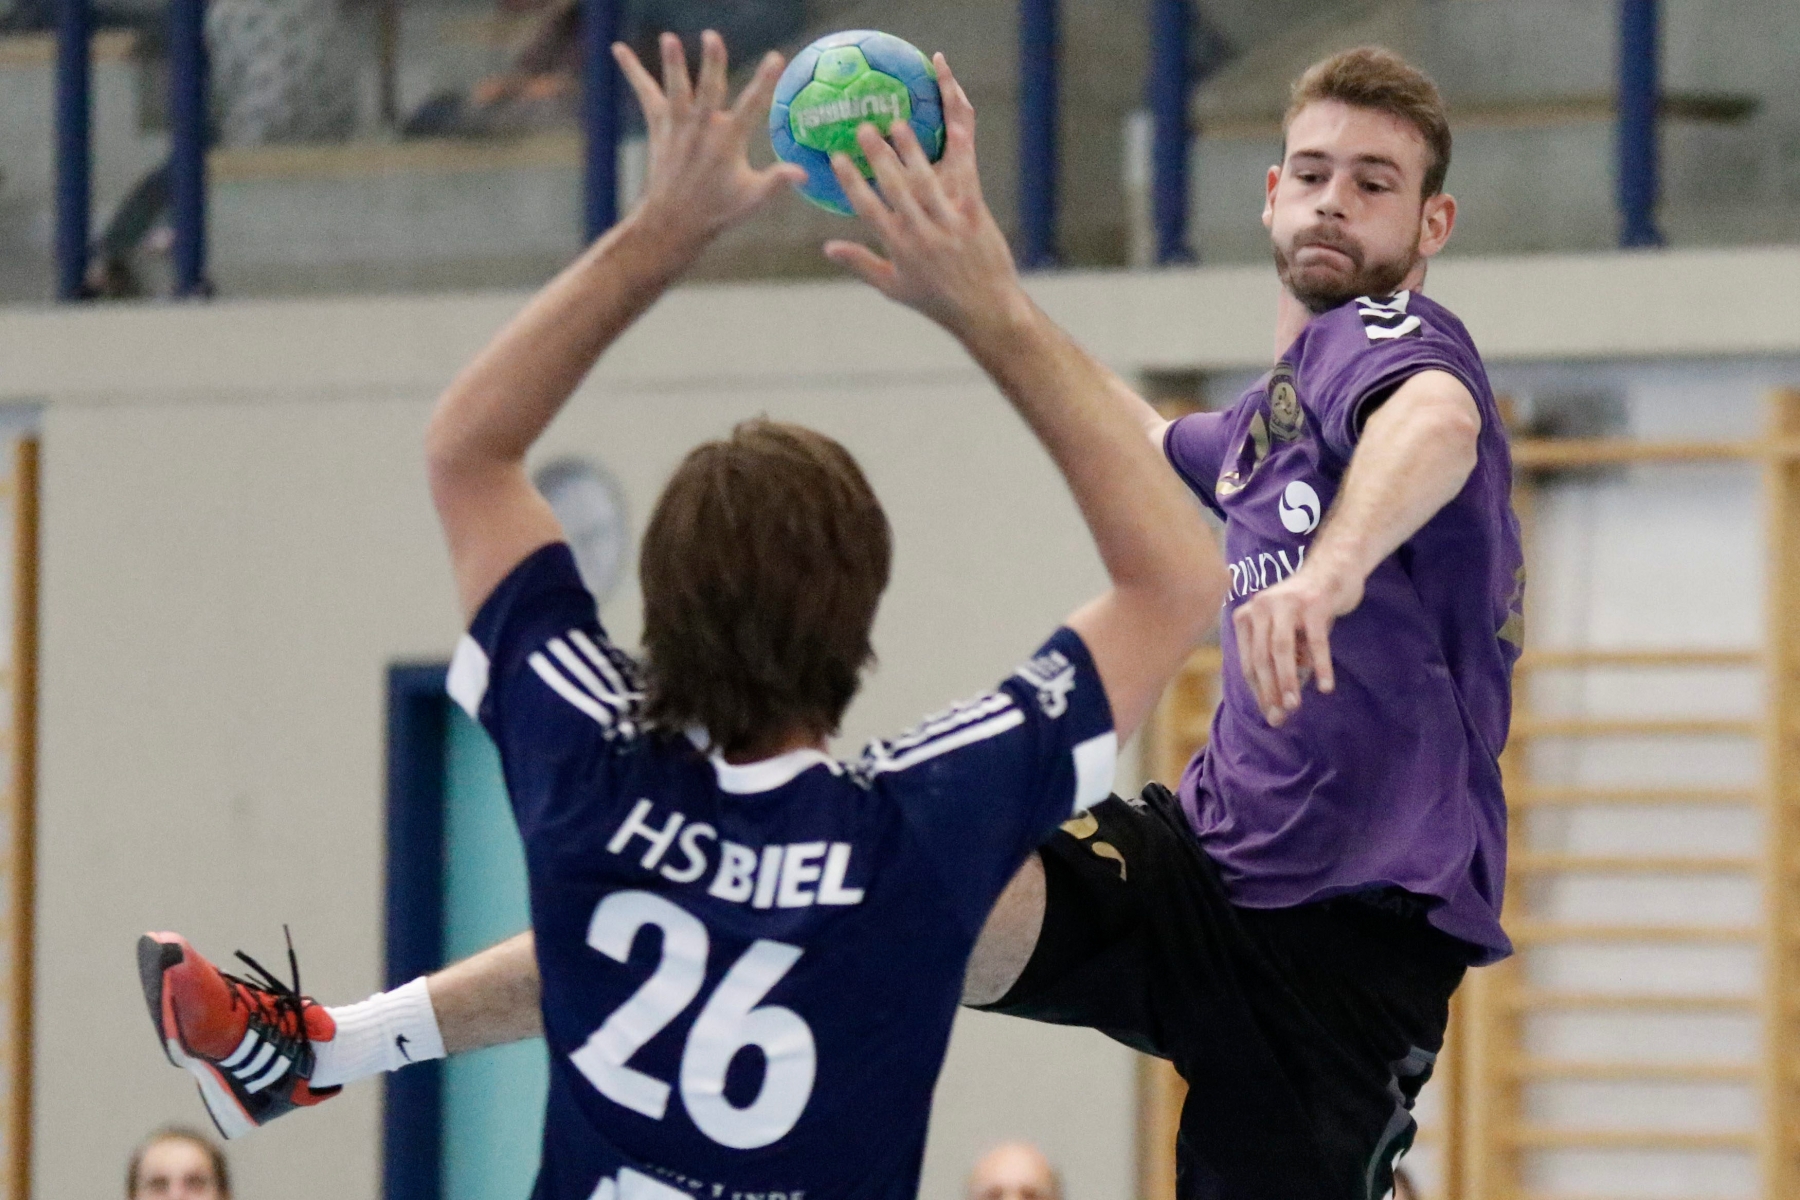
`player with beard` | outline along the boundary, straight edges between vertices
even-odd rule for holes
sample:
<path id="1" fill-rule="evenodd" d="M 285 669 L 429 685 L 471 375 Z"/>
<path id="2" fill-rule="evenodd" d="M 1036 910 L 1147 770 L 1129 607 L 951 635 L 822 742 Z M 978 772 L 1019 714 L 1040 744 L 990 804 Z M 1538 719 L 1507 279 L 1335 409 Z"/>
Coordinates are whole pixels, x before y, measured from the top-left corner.
<path id="1" fill-rule="evenodd" d="M 1364 47 L 1318 62 L 1295 83 L 1281 162 L 1268 170 L 1264 214 L 1281 283 L 1273 368 L 1227 409 L 1169 421 L 1116 384 L 1095 397 L 1129 409 L 1197 497 L 1223 519 L 1229 570 L 1222 702 L 1207 744 L 1172 792 L 1153 783 L 1136 799 L 1109 798 L 1065 825 L 1016 875 L 991 913 L 969 965 L 963 1002 L 1003 1013 L 1094 1028 L 1173 1063 L 1189 1085 L 1178 1141 L 1178 1191 L 1184 1200 L 1382 1200 L 1416 1131 L 1410 1110 L 1442 1044 L 1450 999 L 1467 966 L 1500 960 L 1512 949 L 1500 925 L 1506 817 L 1497 759 L 1507 737 L 1511 670 L 1522 645 L 1522 565 L 1505 435 L 1478 352 L 1458 318 L 1421 294 L 1428 262 L 1451 237 L 1457 204 L 1443 189 L 1452 144 L 1439 93 L 1427 77 L 1389 52 Z M 359 1075 L 530 1035 L 540 1027 L 529 932 L 408 988 L 329 1012 L 374 1047 Z M 980 270 L 968 239 L 970 214 L 986 218 L 978 194 L 947 206 L 903 125 L 891 150 L 866 126 L 860 137 L 892 209 L 845 167 L 846 192 L 885 241 L 922 228 L 941 272 Z M 917 304 L 916 282 L 864 248 L 840 241 L 826 252 L 894 299 Z"/>
<path id="2" fill-rule="evenodd" d="M 1420 293 L 1428 262 L 1451 237 L 1457 204 L 1443 189 L 1452 141 L 1436 86 L 1394 54 L 1364 47 L 1316 63 L 1293 86 L 1282 163 L 1268 170 L 1264 214 L 1281 283 L 1273 368 L 1227 409 L 1167 421 L 1139 402 L 1141 422 L 1200 500 L 1223 520 L 1230 573 L 1221 700 L 1207 747 L 1187 766 L 1176 795 L 1152 783 L 1137 800 L 1111 799 L 1066 825 L 1017 876 L 991 917 L 965 987 L 965 1003 L 1042 1020 L 1091 1026 L 1174 1063 L 1189 1086 L 1178 1139 L 1178 1194 L 1191 1200 L 1382 1200 L 1416 1129 L 1410 1110 L 1442 1044 L 1450 998 L 1468 965 L 1497 961 L 1512 950 L 1500 923 L 1507 819 L 1497 759 L 1508 734 L 1511 670 L 1521 650 L 1523 573 L 1507 443 L 1480 356 L 1461 321 Z"/>

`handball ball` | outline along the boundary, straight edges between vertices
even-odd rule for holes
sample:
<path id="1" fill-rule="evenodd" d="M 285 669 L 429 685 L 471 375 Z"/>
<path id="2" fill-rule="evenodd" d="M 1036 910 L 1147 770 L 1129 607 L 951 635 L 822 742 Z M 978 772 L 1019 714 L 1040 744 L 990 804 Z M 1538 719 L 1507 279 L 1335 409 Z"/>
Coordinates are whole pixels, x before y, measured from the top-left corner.
<path id="1" fill-rule="evenodd" d="M 797 188 L 811 202 L 842 215 L 853 211 L 829 164 L 833 152 L 847 153 L 867 178 L 873 173 L 855 140 L 855 130 L 864 122 L 872 123 L 885 135 L 895 120 L 908 122 L 931 161 L 939 160 L 944 147 L 944 118 L 935 68 L 920 50 L 898 37 L 877 31 L 859 30 L 831 34 L 812 43 L 791 61 L 777 83 L 770 114 L 770 137 L 777 157 L 806 169 L 808 179 Z"/>

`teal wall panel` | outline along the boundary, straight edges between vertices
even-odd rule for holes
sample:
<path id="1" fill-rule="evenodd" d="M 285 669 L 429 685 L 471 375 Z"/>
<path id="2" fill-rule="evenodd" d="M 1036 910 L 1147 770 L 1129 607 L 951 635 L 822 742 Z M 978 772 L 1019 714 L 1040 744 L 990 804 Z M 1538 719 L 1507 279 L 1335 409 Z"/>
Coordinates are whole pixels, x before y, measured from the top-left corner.
<path id="1" fill-rule="evenodd" d="M 510 811 L 498 757 L 487 733 L 453 705 L 446 739 L 444 921 L 446 961 L 456 961 L 529 927 L 528 893 L 522 846 Z M 523 1200 L 529 1193 L 539 1159 L 548 1066 L 542 1039 L 450 1058 L 446 1063 L 443 1084 L 442 1200 Z"/>

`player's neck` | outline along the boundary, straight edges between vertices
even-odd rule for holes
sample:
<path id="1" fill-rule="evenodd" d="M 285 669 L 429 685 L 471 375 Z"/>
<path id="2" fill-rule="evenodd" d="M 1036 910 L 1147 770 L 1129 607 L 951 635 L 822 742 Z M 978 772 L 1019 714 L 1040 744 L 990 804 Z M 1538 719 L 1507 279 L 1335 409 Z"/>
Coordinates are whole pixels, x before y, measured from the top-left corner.
<path id="1" fill-rule="evenodd" d="M 1284 286 L 1279 293 L 1274 353 L 1274 361 L 1279 361 L 1315 315 L 1309 308 Z M 1427 263 L 1422 259 L 1395 291 L 1422 292 L 1425 279 Z"/>
<path id="2" fill-rule="evenodd" d="M 721 756 L 728 765 L 741 766 L 774 758 L 797 750 L 812 749 L 825 753 L 827 745 L 826 739 L 807 730 L 800 729 L 777 734 L 742 749 L 725 753 Z"/>

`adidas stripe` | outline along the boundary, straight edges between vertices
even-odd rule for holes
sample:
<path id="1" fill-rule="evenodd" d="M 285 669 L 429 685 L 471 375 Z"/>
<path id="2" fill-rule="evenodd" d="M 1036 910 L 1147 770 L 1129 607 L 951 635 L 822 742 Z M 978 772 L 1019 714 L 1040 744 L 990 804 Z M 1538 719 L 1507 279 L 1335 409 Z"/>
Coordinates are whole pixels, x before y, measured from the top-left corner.
<path id="1" fill-rule="evenodd" d="M 566 639 L 554 636 L 546 644 L 549 655 L 541 651 L 532 653 L 527 660 L 529 666 L 557 694 L 602 727 L 609 735 L 635 736 L 638 727 L 631 717 L 641 693 L 628 686 L 619 668 L 600 647 L 580 629 L 571 629 Z"/>
<path id="2" fill-rule="evenodd" d="M 867 771 L 876 774 L 901 771 L 973 743 L 989 739 L 1023 724 L 1026 718 L 1016 707 L 986 721 L 965 727 L 895 756 L 889 747 L 881 747 L 867 762 Z"/>

